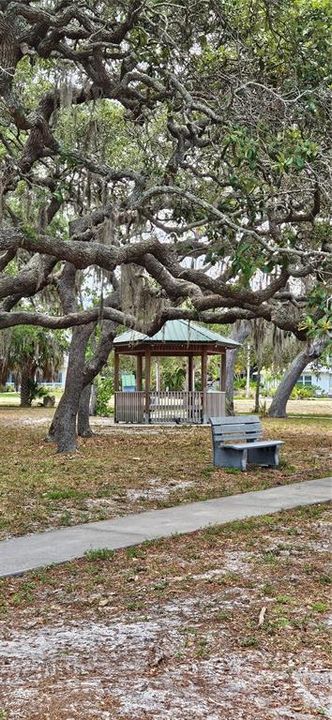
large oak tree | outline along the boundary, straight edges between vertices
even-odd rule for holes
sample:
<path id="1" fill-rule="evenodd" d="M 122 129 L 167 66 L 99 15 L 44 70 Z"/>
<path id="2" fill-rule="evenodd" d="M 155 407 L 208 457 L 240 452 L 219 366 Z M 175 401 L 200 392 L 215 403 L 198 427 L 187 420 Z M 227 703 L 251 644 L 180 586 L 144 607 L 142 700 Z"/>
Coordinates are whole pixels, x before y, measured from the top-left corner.
<path id="1" fill-rule="evenodd" d="M 68 405 L 70 437 L 57 437 L 61 449 L 72 449 L 80 395 L 94 376 L 87 369 L 84 347 L 98 321 L 106 342 L 99 347 L 92 369 L 96 372 L 110 348 L 116 323 L 153 332 L 169 317 L 186 317 L 221 323 L 261 318 L 305 340 L 310 324 L 329 332 L 329 305 L 331 262 L 330 196 L 331 192 L 328 37 L 329 4 L 324 0 L 269 3 L 264 0 L 212 0 L 202 3 L 125 0 L 119 3 L 20 0 L 15 2 L 0 0 L 1 187 L 2 203 L 0 242 L 0 329 L 23 323 L 55 328 L 84 325 L 74 333 L 70 377 L 81 377 Z M 103 273 L 103 300 L 86 307 L 77 294 L 77 271 L 88 273 L 97 266 Z M 150 298 L 148 315 L 142 312 L 142 302 L 129 302 L 121 280 L 124 266 L 131 266 L 132 282 L 145 285 L 140 301 Z M 21 299 L 38 296 L 50 285 L 58 294 L 55 313 L 44 312 L 36 302 L 32 312 Z M 322 294 L 316 303 L 314 294 L 318 283 Z M 64 414 L 57 427 L 69 427 Z"/>

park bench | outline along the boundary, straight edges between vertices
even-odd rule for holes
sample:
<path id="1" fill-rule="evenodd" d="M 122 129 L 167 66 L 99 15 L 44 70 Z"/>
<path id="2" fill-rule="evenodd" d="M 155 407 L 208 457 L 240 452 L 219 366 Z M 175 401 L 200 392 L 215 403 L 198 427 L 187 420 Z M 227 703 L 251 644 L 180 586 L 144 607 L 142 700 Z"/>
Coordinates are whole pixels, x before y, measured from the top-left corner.
<path id="1" fill-rule="evenodd" d="M 259 418 L 256 416 L 234 416 L 232 417 L 211 417 L 210 420 L 212 432 L 213 452 L 213 465 L 220 467 L 231 467 L 246 470 L 247 463 L 275 467 L 279 466 L 279 447 L 284 443 L 280 441 L 261 440 L 262 428 Z"/>

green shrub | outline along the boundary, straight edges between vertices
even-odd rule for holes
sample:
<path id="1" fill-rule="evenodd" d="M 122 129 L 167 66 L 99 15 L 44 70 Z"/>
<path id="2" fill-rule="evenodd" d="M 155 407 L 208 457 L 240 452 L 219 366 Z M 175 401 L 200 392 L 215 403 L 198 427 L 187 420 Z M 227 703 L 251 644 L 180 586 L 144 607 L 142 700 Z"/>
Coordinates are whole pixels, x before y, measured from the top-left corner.
<path id="1" fill-rule="evenodd" d="M 235 395 L 239 398 L 245 398 L 246 396 L 246 378 L 239 378 L 234 381 L 234 385 Z M 250 380 L 249 389 L 249 396 L 252 397 L 254 396 L 256 388 L 256 382 L 252 380 Z"/>
<path id="2" fill-rule="evenodd" d="M 28 381 L 29 395 L 29 399 L 30 403 L 34 400 L 41 398 L 39 399 L 41 399 L 47 396 L 48 396 L 48 392 L 47 388 L 44 387 L 38 383 L 39 382 L 33 379 L 31 377 Z"/>
<path id="3" fill-rule="evenodd" d="M 170 391 L 177 391 L 183 389 L 186 375 L 186 370 L 182 367 L 178 367 L 174 369 L 172 367 L 171 369 L 165 368 L 163 372 L 163 376 L 165 387 L 168 387 Z"/>
<path id="4" fill-rule="evenodd" d="M 112 377 L 106 377 L 101 378 L 100 376 L 97 380 L 96 385 L 96 406 L 95 411 L 97 415 L 107 417 L 105 416 L 110 416 L 113 412 L 109 405 L 109 401 L 114 392 L 113 379 Z"/>
<path id="5" fill-rule="evenodd" d="M 244 377 L 240 378 L 236 378 L 234 381 L 234 389 L 245 389 L 246 385 L 246 378 Z"/>
<path id="6" fill-rule="evenodd" d="M 303 399 L 312 398 L 316 397 L 317 393 L 317 387 L 313 385 L 309 386 L 301 385 L 296 385 L 293 390 L 291 394 L 291 399 Z"/>

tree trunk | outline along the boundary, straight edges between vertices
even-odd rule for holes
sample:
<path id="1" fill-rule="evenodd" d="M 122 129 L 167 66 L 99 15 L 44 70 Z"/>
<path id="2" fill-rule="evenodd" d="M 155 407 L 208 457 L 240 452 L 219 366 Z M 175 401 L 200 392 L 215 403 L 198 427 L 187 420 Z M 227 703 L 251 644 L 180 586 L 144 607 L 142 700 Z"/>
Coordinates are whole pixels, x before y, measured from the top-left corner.
<path id="1" fill-rule="evenodd" d="M 240 349 L 241 348 L 235 348 L 237 349 L 227 351 L 226 364 L 226 411 L 227 415 L 234 415 L 234 373 L 237 355 Z M 241 321 L 235 324 L 231 337 L 234 340 L 241 343 L 247 338 L 251 331 L 251 325 L 249 321 Z"/>
<path id="2" fill-rule="evenodd" d="M 21 379 L 20 394 L 20 407 L 31 407 L 31 394 L 30 389 L 31 378 L 29 373 L 25 371 L 22 371 Z"/>
<path id="3" fill-rule="evenodd" d="M 111 321 L 105 321 L 102 335 L 94 356 L 88 364 L 85 363 L 85 350 L 90 335 L 94 327 L 93 323 L 83 328 L 74 328 L 69 356 L 66 382 L 64 392 L 54 416 L 48 435 L 49 440 L 57 442 L 59 452 L 73 452 L 76 448 L 76 418 L 79 413 L 79 421 L 78 434 L 85 436 L 92 434 L 89 424 L 88 409 L 86 402 L 85 388 L 89 387 L 106 362 L 113 345 L 113 341 L 117 325 Z M 82 392 L 83 397 L 81 402 Z"/>
<path id="4" fill-rule="evenodd" d="M 284 375 L 278 387 L 268 412 L 270 417 L 286 417 L 286 407 L 291 393 L 297 382 L 307 365 L 319 357 L 323 353 L 328 341 L 324 338 L 320 338 L 307 345 L 296 357 L 291 364 L 289 368 Z"/>
<path id="5" fill-rule="evenodd" d="M 5 386 L 8 378 L 9 373 L 9 369 L 8 364 L 6 361 L 0 361 L 0 386 Z"/>
<path id="6" fill-rule="evenodd" d="M 9 23 L 1 13 L 0 22 L 0 93 L 2 97 L 9 99 L 12 85 L 15 68 L 21 55 L 19 45 L 15 36 L 15 29 L 12 23 Z"/>
<path id="7" fill-rule="evenodd" d="M 80 394 L 80 391 L 72 391 L 66 396 L 64 395 L 61 397 L 65 398 L 64 402 L 58 406 L 55 417 L 50 430 L 50 436 L 57 444 L 57 450 L 61 453 L 67 452 L 71 453 L 76 451 L 77 447 L 76 442 L 76 420 Z"/>
<path id="8" fill-rule="evenodd" d="M 74 452 L 76 449 L 76 421 L 83 384 L 83 371 L 85 363 L 85 353 L 87 344 L 94 325 L 95 324 L 91 323 L 84 327 L 79 327 L 74 329 L 69 353 L 67 374 L 64 392 L 55 413 L 49 430 L 48 439 L 56 442 L 58 447 L 58 452 Z"/>
<path id="9" fill-rule="evenodd" d="M 79 434 L 84 436 L 92 434 L 89 424 L 87 397 L 91 392 L 86 389 L 91 384 L 106 362 L 113 345 L 113 340 L 116 334 L 117 324 L 108 320 L 103 322 L 101 336 L 96 350 L 92 359 L 87 364 L 85 359 L 87 343 L 97 324 L 93 322 L 86 326 L 78 327 L 73 330 L 69 354 L 66 380 L 64 392 L 55 413 L 48 435 L 48 440 L 55 441 L 58 447 L 58 452 L 73 452 L 76 448 L 76 431 L 77 417 L 79 412 L 78 429 Z M 76 296 L 75 285 L 76 269 L 70 263 L 66 263 L 58 287 L 64 312 L 70 312 L 76 310 Z M 104 306 L 118 307 L 119 299 L 119 292 L 115 289 L 104 302 Z"/>
<path id="10" fill-rule="evenodd" d="M 78 413 L 78 435 L 82 437 L 90 437 L 94 434 L 90 426 L 89 418 L 90 416 L 90 401 L 92 385 L 91 383 L 84 387 L 81 393 L 79 404 Z"/>

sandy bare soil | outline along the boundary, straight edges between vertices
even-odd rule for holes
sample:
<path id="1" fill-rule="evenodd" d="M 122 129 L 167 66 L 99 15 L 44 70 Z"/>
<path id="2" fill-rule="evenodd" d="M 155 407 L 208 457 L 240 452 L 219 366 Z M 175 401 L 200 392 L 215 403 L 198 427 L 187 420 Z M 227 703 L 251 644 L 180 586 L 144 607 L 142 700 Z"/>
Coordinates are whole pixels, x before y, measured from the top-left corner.
<path id="1" fill-rule="evenodd" d="M 115 718 L 169 720 L 217 720 L 221 718 L 263 720 L 282 718 L 305 720 L 321 716 L 331 717 L 328 708 L 330 673 L 308 653 L 302 654 L 300 668 L 296 658 L 250 650 L 227 651 L 207 658 L 184 661 L 178 659 L 184 652 L 187 638 L 182 625 L 186 620 L 198 624 L 203 605 L 194 597 L 187 605 L 170 603 L 140 622 L 126 622 L 109 618 L 103 622 L 61 623 L 43 628 L 34 628 L 10 635 L 10 640 L 1 643 L 2 658 L 6 664 L 2 679 L 8 693 L 6 705 L 9 718 L 50 720 L 78 718 L 111 720 Z M 220 605 L 220 599 L 210 598 L 210 612 L 215 612 Z M 226 607 L 235 607 L 231 599 Z"/>
<path id="2" fill-rule="evenodd" d="M 0 717 L 13 720 L 312 720 L 323 717 L 331 718 L 327 601 L 331 580 L 327 572 L 329 530 L 327 510 L 323 506 L 284 513 L 269 519 L 258 520 L 155 543 L 117 553 L 109 560 L 86 560 L 1 582 L 3 620 L 0 626 Z"/>

